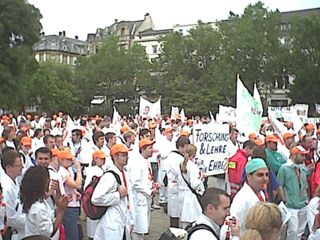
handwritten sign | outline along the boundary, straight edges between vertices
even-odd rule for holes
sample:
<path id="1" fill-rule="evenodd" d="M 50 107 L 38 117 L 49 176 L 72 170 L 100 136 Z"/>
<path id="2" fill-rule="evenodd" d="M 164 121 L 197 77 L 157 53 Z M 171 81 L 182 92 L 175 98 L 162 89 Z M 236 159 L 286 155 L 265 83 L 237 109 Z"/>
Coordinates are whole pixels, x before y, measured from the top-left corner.
<path id="1" fill-rule="evenodd" d="M 202 165 L 207 175 L 213 175 L 220 174 L 224 173 L 226 163 L 225 159 L 227 154 L 227 144 L 229 137 L 229 124 L 214 124 L 206 125 L 200 124 L 194 126 L 194 143 L 197 147 L 197 164 Z"/>

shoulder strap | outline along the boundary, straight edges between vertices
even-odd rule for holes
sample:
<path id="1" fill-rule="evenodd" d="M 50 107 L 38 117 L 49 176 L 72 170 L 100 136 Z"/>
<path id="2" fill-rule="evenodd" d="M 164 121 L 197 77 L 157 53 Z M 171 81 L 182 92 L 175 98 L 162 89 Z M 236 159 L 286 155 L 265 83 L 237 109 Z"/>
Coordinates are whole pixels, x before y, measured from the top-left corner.
<path id="1" fill-rule="evenodd" d="M 196 224 L 194 227 L 190 228 L 189 232 L 188 233 L 188 238 L 186 239 L 190 239 L 191 236 L 195 231 L 203 229 L 209 231 L 214 235 L 217 240 L 221 239 L 217 236 L 217 234 L 212 228 L 205 224 Z"/>
<path id="2" fill-rule="evenodd" d="M 183 172 L 182 173 L 181 165 L 180 163 L 179 168 L 180 166 L 180 172 L 182 177 L 186 184 L 193 194 L 195 194 L 197 198 L 201 197 L 201 195 L 194 190 L 191 186 L 190 184 L 186 179 Z"/>
<path id="3" fill-rule="evenodd" d="M 172 152 L 182 156 L 183 158 L 184 156 L 184 155 L 178 151 L 176 150 L 172 150 L 174 151 L 170 151 Z"/>
<path id="4" fill-rule="evenodd" d="M 121 185 L 121 181 L 120 177 L 117 173 L 112 170 L 108 170 L 104 173 L 109 173 L 113 174 L 118 184 Z"/>

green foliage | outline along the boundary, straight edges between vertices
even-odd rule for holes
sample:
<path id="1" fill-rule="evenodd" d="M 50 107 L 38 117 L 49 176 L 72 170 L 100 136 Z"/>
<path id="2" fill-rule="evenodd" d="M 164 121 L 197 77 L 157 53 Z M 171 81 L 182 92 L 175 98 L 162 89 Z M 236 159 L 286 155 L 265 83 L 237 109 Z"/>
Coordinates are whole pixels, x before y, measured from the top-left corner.
<path id="1" fill-rule="evenodd" d="M 117 37 L 109 37 L 102 45 L 99 49 L 98 53 L 89 57 L 85 57 L 79 60 L 76 70 L 76 74 L 84 93 L 83 104 L 87 106 L 94 95 L 103 95 L 107 96 L 107 102 L 117 99 L 127 99 L 134 100 L 136 96 L 136 87 L 145 88 L 152 88 L 149 81 L 149 63 L 143 47 L 139 45 L 135 45 L 127 50 L 119 46 L 119 41 Z"/>
<path id="2" fill-rule="evenodd" d="M 41 27 L 40 20 L 41 16 L 38 10 L 23 0 L 1 0 L 0 3 L 0 86 L 0 99 L 1 105 L 0 107 L 14 109 L 23 104 L 25 95 L 23 86 L 25 78 L 25 73 L 34 70 L 35 61 L 33 57 L 32 45 L 38 40 Z"/>
<path id="3" fill-rule="evenodd" d="M 27 101 L 29 105 L 36 105 L 39 111 L 57 112 L 60 111 L 69 112 L 80 107 L 79 104 L 81 99 L 82 93 L 80 89 L 76 87 L 77 83 L 74 74 L 74 70 L 72 66 L 51 62 L 40 63 L 36 72 L 29 76 L 26 83 L 26 87 L 28 94 L 28 101 Z"/>
<path id="4" fill-rule="evenodd" d="M 308 103 L 313 110 L 314 103 L 319 103 L 320 75 L 320 41 L 319 43 L 320 35 L 320 15 L 316 16 L 310 16 L 293 20 L 290 36 L 292 40 L 292 48 L 289 57 L 291 65 L 291 71 L 295 77 L 294 85 L 291 86 L 291 91 L 290 95 L 292 98 L 294 103 Z"/>

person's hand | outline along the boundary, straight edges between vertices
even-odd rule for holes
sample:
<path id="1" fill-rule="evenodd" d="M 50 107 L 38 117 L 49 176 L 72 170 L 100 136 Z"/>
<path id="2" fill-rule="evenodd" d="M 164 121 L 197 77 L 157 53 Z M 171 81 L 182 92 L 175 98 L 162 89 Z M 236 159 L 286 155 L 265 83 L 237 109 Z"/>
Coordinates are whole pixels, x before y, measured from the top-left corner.
<path id="1" fill-rule="evenodd" d="M 76 198 L 77 200 L 81 200 L 81 195 L 77 190 L 76 192 Z"/>
<path id="2" fill-rule="evenodd" d="M 119 186 L 118 189 L 119 195 L 120 193 L 120 198 L 123 198 L 127 196 L 128 194 L 127 188 L 123 186 Z"/>
<path id="3" fill-rule="evenodd" d="M 315 232 L 316 232 L 316 230 L 320 228 L 320 212 L 318 212 L 315 216 L 314 222 L 312 227 L 312 231 Z"/>
<path id="4" fill-rule="evenodd" d="M 310 172 L 314 171 L 315 167 L 315 163 L 313 162 L 311 163 L 307 166 L 307 168 Z"/>
<path id="5" fill-rule="evenodd" d="M 70 201 L 68 196 L 64 195 L 65 196 L 62 196 L 56 201 L 57 207 L 56 206 L 57 211 L 61 211 L 64 212 L 68 206 L 68 204 Z"/>
<path id="6" fill-rule="evenodd" d="M 231 232 L 232 236 L 236 236 L 240 237 L 240 228 L 239 221 L 234 217 L 232 217 L 232 219 L 230 221 Z"/>
<path id="7" fill-rule="evenodd" d="M 79 161 L 77 161 L 74 163 L 76 168 L 77 172 L 81 172 L 81 165 Z"/>
<path id="8" fill-rule="evenodd" d="M 59 188 L 59 181 L 57 180 L 51 180 L 50 183 L 50 188 L 55 191 L 57 191 Z"/>

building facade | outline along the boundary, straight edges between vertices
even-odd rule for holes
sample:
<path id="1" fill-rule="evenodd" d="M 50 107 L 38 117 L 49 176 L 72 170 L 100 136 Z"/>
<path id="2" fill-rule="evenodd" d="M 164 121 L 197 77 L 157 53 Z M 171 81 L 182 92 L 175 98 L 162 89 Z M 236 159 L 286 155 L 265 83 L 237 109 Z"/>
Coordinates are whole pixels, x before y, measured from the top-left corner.
<path id="1" fill-rule="evenodd" d="M 33 47 L 35 51 L 35 59 L 39 62 L 53 61 L 54 62 L 65 64 L 75 65 L 78 57 L 87 55 L 87 49 L 86 42 L 79 40 L 76 35 L 74 39 L 72 38 L 66 37 L 66 36 L 64 31 L 60 32 L 59 31 L 59 35 L 49 35 L 45 36 L 44 33 L 41 34 L 40 41 L 36 43 Z"/>

